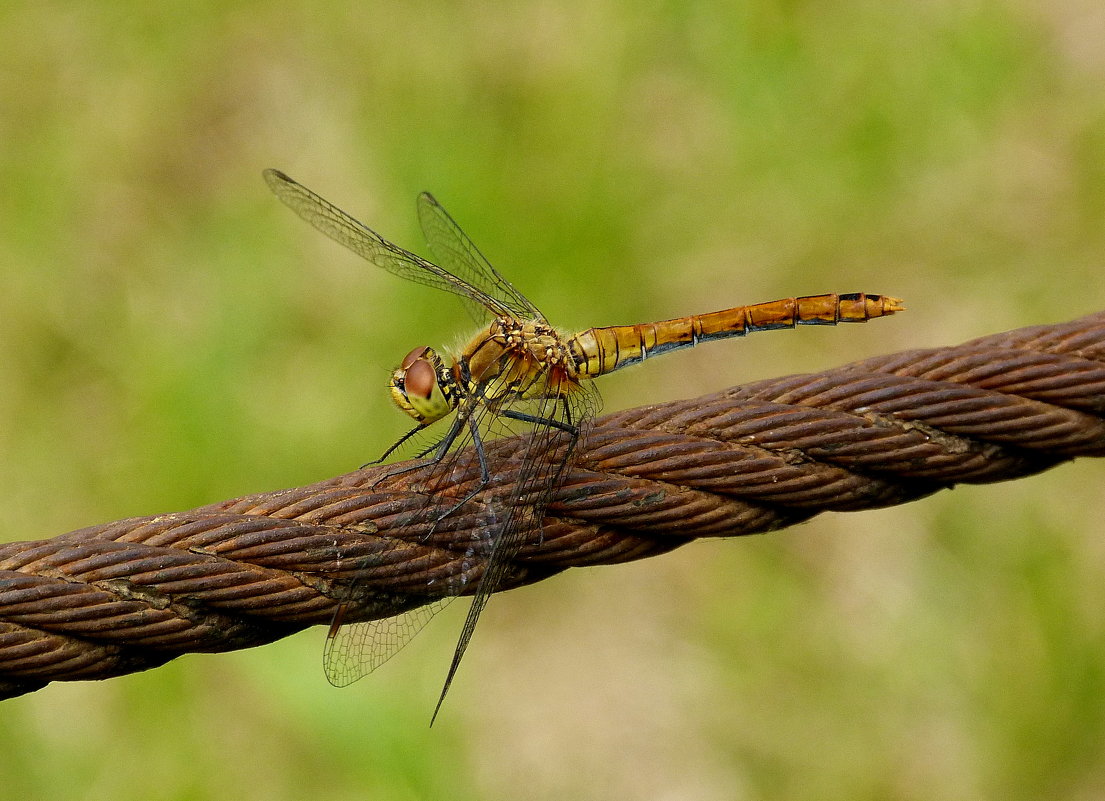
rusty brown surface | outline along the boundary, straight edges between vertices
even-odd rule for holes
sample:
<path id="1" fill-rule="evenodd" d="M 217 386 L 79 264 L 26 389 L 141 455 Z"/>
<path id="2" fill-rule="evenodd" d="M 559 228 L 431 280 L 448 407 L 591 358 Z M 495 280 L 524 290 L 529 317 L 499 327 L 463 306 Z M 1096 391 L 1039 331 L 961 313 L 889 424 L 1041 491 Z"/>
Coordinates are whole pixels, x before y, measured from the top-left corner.
<path id="1" fill-rule="evenodd" d="M 569 567 L 623 562 L 669 551 L 695 538 L 737 536 L 776 530 L 826 511 L 855 511 L 903 503 L 960 483 L 988 483 L 1027 476 L 1074 457 L 1105 455 L 1105 319 L 1105 312 L 1067 323 L 1020 329 L 951 347 L 886 355 L 815 374 L 784 376 L 693 399 L 618 412 L 596 422 L 581 457 L 556 495 L 542 531 L 531 533 L 501 589 L 538 581 Z M 418 470 L 388 477 L 386 467 L 361 470 L 303 487 L 247 496 L 186 511 L 96 525 L 50 539 L 0 544 L 0 698 L 21 695 L 56 680 L 99 679 L 154 667 L 184 653 L 224 651 L 267 643 L 312 625 L 328 625 L 339 602 L 351 605 L 351 620 L 390 616 L 435 599 L 426 589 L 463 568 L 478 576 L 485 553 L 471 552 L 482 494 L 429 532 L 425 524 L 407 525 L 428 500 L 416 492 Z M 509 459 L 520 443 L 509 438 L 489 444 L 508 461 L 497 492 L 510 482 Z M 459 497 L 476 476 L 456 475 L 443 491 Z"/>

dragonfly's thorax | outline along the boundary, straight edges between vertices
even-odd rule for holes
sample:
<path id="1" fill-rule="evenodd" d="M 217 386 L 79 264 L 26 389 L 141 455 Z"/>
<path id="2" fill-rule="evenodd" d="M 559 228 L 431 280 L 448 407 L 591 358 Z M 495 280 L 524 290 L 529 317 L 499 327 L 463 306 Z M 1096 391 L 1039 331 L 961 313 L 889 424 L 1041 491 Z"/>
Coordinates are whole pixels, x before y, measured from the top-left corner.
<path id="1" fill-rule="evenodd" d="M 554 395 L 569 391 L 576 383 L 576 364 L 562 337 L 546 323 L 499 317 L 473 338 L 458 356 L 459 380 L 467 392 L 479 392 L 487 401 Z"/>
<path id="2" fill-rule="evenodd" d="M 418 347 L 409 352 L 400 365 L 392 374 L 390 385 L 393 400 L 398 407 L 421 424 L 430 424 L 450 413 L 458 403 L 457 387 L 453 371 L 431 347 Z"/>

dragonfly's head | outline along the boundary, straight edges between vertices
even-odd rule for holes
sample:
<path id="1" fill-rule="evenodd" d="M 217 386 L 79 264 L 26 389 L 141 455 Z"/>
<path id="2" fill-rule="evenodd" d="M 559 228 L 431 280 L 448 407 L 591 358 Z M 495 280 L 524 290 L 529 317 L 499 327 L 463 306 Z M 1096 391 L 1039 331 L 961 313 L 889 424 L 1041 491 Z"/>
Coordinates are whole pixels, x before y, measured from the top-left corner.
<path id="1" fill-rule="evenodd" d="M 403 360 L 399 368 L 392 373 L 390 387 L 393 400 L 398 407 L 421 424 L 428 425 L 449 414 L 456 407 L 457 397 L 452 371 L 432 348 L 423 346 L 410 351 Z"/>

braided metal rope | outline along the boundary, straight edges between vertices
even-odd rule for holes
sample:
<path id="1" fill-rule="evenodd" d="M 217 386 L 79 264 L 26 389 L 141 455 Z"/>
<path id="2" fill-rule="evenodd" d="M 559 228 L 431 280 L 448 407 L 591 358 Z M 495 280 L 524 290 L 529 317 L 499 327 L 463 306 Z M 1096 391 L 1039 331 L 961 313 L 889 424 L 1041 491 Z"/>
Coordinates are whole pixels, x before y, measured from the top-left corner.
<path id="1" fill-rule="evenodd" d="M 699 398 L 623 411 L 597 420 L 578 463 L 558 492 L 544 526 L 521 551 L 503 589 L 541 580 L 568 567 L 622 562 L 669 551 L 695 538 L 745 535 L 779 529 L 825 511 L 853 511 L 903 503 L 962 482 L 985 483 L 1025 476 L 1078 456 L 1105 456 L 1105 312 L 1068 323 L 1024 328 L 951 347 L 895 353 L 821 372 L 762 381 Z M 116 521 L 48 539 L 0 545 L 0 699 L 26 693 L 55 680 L 98 679 L 157 666 L 185 652 L 215 652 L 264 644 L 312 625 L 329 624 L 339 600 L 353 603 L 349 620 L 388 616 L 432 600 L 424 594 L 437 580 L 465 569 L 479 575 L 481 553 L 470 553 L 480 515 L 461 509 L 432 531 L 409 523 L 426 502 L 416 491 L 418 471 L 385 478 L 386 468 L 372 468 L 303 487 L 225 501 L 185 512 Z M 502 492 L 511 480 L 510 458 L 519 442 L 509 438 L 491 444 L 509 466 L 487 492 Z M 458 496 L 477 476 L 453 475 Z M 365 559 L 376 566 L 352 582 Z"/>

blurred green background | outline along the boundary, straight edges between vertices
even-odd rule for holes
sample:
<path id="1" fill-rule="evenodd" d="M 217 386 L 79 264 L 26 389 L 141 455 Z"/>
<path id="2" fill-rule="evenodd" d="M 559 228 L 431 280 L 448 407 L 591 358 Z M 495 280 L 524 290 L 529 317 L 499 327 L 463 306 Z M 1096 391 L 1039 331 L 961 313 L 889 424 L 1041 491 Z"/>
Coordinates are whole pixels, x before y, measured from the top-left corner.
<path id="1" fill-rule="evenodd" d="M 949 344 L 1016 326 L 1061 321 L 1105 308 L 1105 14 L 1090 0 L 923 3 L 414 2 L 319 5 L 306 3 L 7 3 L 0 6 L 0 459 L 5 539 L 34 539 L 121 517 L 165 512 L 338 475 L 375 456 L 407 426 L 383 391 L 388 369 L 414 344 L 451 344 L 471 331 L 460 303 L 371 268 L 303 224 L 268 193 L 259 172 L 277 166 L 400 243 L 423 251 L 413 212 L 417 191 L 431 189 L 497 266 L 566 329 L 656 319 L 796 294 L 863 290 L 905 297 L 909 314 L 863 327 L 799 330 L 709 346 L 603 380 L 607 410 L 708 392 L 755 378 L 824 367 L 894 349 Z M 493 600 L 436 727 L 426 728 L 464 611 L 458 603 L 379 673 L 341 692 L 324 682 L 319 629 L 249 653 L 186 657 L 156 671 L 99 683 L 60 684 L 0 705 L 0 797 L 57 799 L 372 798 L 870 799 L 1099 798 L 1105 793 L 1105 469 L 1084 461 L 1014 485 L 959 489 L 900 509 L 824 518 L 775 536 L 704 543 L 633 565 L 573 572 Z"/>

